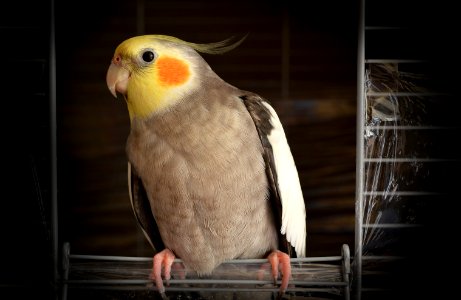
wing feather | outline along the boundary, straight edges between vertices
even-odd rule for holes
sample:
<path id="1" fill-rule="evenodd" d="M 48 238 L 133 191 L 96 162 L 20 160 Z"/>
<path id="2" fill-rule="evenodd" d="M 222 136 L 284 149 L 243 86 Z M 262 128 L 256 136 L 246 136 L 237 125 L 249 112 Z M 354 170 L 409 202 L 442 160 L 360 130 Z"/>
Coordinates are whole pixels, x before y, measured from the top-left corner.
<path id="1" fill-rule="evenodd" d="M 306 257 L 306 213 L 304 200 L 296 166 L 281 123 L 275 111 L 269 103 L 257 95 L 246 95 L 241 97 L 247 108 L 254 122 L 259 134 L 265 153 L 266 168 L 268 172 L 268 179 L 276 202 L 276 207 L 281 205 L 281 216 L 279 221 L 281 233 L 296 251 L 297 257 Z"/>
<path id="2" fill-rule="evenodd" d="M 136 171 L 132 167 L 130 163 L 128 163 L 128 182 L 130 201 L 135 216 L 145 236 L 156 252 L 162 251 L 165 247 L 161 238 L 154 216 L 153 216 L 149 200 L 143 184 L 141 180 L 137 175 Z"/>

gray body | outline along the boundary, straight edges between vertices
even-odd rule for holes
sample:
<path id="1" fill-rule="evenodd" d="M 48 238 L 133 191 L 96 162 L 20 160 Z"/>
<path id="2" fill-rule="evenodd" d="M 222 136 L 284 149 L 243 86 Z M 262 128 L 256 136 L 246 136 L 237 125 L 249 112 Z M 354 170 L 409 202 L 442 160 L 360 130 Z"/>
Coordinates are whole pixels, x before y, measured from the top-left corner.
<path id="1" fill-rule="evenodd" d="M 262 144 L 254 122 L 241 98 L 245 92 L 214 78 L 212 86 L 197 90 L 194 94 L 164 110 L 156 113 L 146 119 L 133 119 L 126 147 L 129 161 L 140 178 L 148 196 L 153 215 L 164 246 L 169 249 L 189 267 L 201 274 L 209 274 L 218 265 L 224 261 L 236 258 L 262 258 L 269 252 L 278 249 L 278 230 L 274 218 L 274 213 L 269 199 L 270 195 Z"/>

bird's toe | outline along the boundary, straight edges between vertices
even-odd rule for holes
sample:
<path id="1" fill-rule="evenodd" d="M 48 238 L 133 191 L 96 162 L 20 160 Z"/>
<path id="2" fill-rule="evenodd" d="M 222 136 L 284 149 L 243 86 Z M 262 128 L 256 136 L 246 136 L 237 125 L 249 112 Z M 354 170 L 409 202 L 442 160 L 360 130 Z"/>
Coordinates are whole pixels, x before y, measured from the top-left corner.
<path id="1" fill-rule="evenodd" d="M 171 277 L 171 267 L 175 258 L 175 256 L 170 249 L 166 249 L 154 255 L 153 262 L 153 268 L 152 272 L 151 277 L 155 282 L 156 286 L 158 290 L 162 296 L 162 299 L 167 299 L 165 293 L 165 288 L 163 284 L 162 275 L 162 266 L 163 268 L 163 273 L 167 286 L 169 285 L 169 281 Z"/>
<path id="2" fill-rule="evenodd" d="M 285 253 L 277 250 L 269 254 L 268 259 L 271 265 L 272 275 L 275 285 L 278 277 L 279 269 L 282 276 L 282 280 L 279 292 L 279 296 L 283 296 L 287 289 L 290 277 L 291 277 L 291 264 L 290 257 Z"/>

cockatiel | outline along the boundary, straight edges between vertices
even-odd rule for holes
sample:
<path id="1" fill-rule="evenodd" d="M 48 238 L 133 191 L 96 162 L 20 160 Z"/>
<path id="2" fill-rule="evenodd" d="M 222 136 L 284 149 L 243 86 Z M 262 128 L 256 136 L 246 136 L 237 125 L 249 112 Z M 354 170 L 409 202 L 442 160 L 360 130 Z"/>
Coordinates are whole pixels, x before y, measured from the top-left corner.
<path id="1" fill-rule="evenodd" d="M 168 281 L 174 257 L 180 258 L 187 267 L 202 275 L 209 275 L 222 262 L 233 259 L 267 257 L 272 266 L 272 275 L 276 280 L 280 268 L 282 279 L 280 294 L 286 291 L 291 274 L 290 257 L 304 257 L 306 252 L 306 210 L 296 167 L 281 124 L 277 114 L 268 102 L 256 94 L 236 88 L 219 77 L 210 67 L 199 53 L 220 54 L 237 47 L 244 39 L 232 44 L 230 39 L 218 43 L 198 44 L 163 35 L 147 35 L 133 37 L 122 42 L 116 49 L 107 73 L 107 86 L 115 98 L 119 92 L 125 98 L 131 122 L 131 130 L 126 143 L 131 201 L 137 220 L 155 251 L 152 274 L 159 292 L 164 296 L 163 276 Z"/>

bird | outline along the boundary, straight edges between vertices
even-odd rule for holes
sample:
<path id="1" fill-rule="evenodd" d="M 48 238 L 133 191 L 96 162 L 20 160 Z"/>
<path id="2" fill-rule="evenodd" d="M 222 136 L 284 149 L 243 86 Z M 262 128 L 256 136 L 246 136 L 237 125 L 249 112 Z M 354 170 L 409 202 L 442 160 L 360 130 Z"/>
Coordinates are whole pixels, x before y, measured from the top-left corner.
<path id="1" fill-rule="evenodd" d="M 268 100 L 255 93 L 240 89 L 222 79 L 205 60 L 206 55 L 222 54 L 238 47 L 247 36 L 237 40 L 233 37 L 218 42 L 204 43 L 193 43 L 168 35 L 151 34 L 135 36 L 126 39 L 117 46 L 111 59 L 106 78 L 107 87 L 114 97 L 124 96 L 130 121 L 130 128 L 125 147 L 128 164 L 128 184 L 131 204 L 137 221 L 154 251 L 152 277 L 159 292 L 165 297 L 164 278 L 167 283 L 171 276 L 171 267 L 175 258 L 181 259 L 185 266 L 201 276 L 210 275 L 217 266 L 232 259 L 267 258 L 274 281 L 281 275 L 280 296 L 286 292 L 291 274 L 290 257 L 306 257 L 306 208 L 296 165 L 281 122 L 275 110 Z"/>

